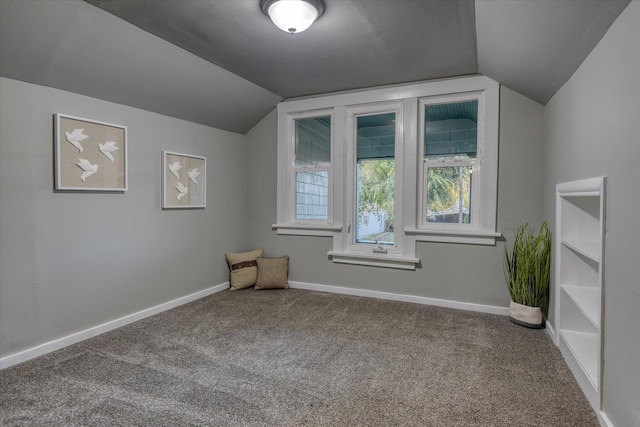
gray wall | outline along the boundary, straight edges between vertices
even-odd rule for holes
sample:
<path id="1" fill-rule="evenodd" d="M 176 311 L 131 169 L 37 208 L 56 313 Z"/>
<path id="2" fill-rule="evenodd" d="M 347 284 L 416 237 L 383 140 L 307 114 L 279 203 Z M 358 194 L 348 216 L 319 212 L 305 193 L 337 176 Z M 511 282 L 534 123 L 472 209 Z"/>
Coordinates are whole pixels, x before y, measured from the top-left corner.
<path id="1" fill-rule="evenodd" d="M 283 98 L 234 74 L 82 0 L 0 0 L 0 76 L 60 89 L 191 121 L 213 127 L 244 134 Z"/>
<path id="2" fill-rule="evenodd" d="M 608 177 L 605 259 L 604 374 L 604 410 L 615 426 L 640 426 L 640 227 L 638 220 L 640 209 L 640 46 L 640 1 L 632 1 L 569 81 L 558 91 L 545 108 L 545 148 L 544 217 L 553 223 L 554 217 L 556 183 L 605 175 Z"/>
<path id="3" fill-rule="evenodd" d="M 245 240 L 246 207 L 244 163 L 245 147 L 243 136 L 84 96 L 0 77 L 0 282 L 0 356 L 5 356 L 227 281 L 229 276 L 224 257 L 226 251 L 243 249 Z M 55 111 L 128 126 L 129 192 L 116 194 L 53 193 L 53 115 Z M 207 157 L 208 207 L 203 210 L 161 211 L 161 153 L 163 149 Z"/>
<path id="4" fill-rule="evenodd" d="M 331 263 L 326 252 L 332 249 L 331 237 L 278 236 L 270 227 L 276 220 L 276 162 L 277 116 L 273 111 L 247 135 L 248 211 L 248 247 L 264 247 L 267 256 L 290 255 L 290 280 L 319 284 L 331 285 L 506 307 L 509 301 L 502 270 L 504 242 L 500 242 L 495 246 L 482 246 L 419 242 L 416 250 L 423 266 L 416 271 L 406 271 Z M 512 238 L 514 229 L 524 222 L 538 224 L 542 217 L 542 189 L 540 185 L 542 178 L 542 132 L 543 106 L 507 88 L 501 90 L 500 144 L 499 153 L 498 228 L 508 239 Z"/>

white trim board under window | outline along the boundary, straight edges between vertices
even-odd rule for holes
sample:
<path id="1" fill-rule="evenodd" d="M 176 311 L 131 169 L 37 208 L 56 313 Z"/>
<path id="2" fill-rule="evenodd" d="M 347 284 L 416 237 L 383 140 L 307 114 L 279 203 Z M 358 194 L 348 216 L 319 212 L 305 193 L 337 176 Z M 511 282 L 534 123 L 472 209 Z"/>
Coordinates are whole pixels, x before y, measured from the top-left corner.
<path id="1" fill-rule="evenodd" d="M 278 166 L 277 223 L 273 226 L 279 234 L 289 234 L 333 237 L 333 250 L 328 252 L 333 262 L 412 269 L 420 262 L 416 257 L 416 241 L 493 245 L 500 234 L 496 229 L 499 84 L 484 76 L 469 77 L 395 86 L 284 101 L 278 105 Z M 394 193 L 382 203 L 369 203 L 364 211 L 361 201 L 366 195 L 360 175 L 377 163 L 394 164 L 391 179 L 376 178 Z"/>

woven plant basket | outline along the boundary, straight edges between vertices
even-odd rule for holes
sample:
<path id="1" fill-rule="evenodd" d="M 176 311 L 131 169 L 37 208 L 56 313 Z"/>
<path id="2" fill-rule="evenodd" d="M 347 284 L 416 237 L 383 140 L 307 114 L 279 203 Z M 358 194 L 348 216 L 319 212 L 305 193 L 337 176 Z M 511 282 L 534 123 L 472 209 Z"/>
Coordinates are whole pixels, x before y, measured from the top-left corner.
<path id="1" fill-rule="evenodd" d="M 542 328 L 542 313 L 540 307 L 531 307 L 514 302 L 515 301 L 510 301 L 509 310 L 509 316 L 511 321 L 522 326 L 533 328 Z"/>

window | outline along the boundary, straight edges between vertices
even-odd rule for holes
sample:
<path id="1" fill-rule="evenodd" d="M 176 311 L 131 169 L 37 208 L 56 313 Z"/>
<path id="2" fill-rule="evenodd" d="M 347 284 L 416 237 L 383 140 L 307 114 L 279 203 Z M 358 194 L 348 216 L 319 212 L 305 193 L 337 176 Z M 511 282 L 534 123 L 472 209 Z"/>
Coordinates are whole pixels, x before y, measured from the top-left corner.
<path id="1" fill-rule="evenodd" d="M 356 220 L 355 243 L 370 243 L 390 245 L 394 243 L 393 234 L 394 230 L 395 170 L 395 162 L 393 158 L 358 158 L 356 169 Z"/>
<path id="2" fill-rule="evenodd" d="M 420 103 L 422 136 L 420 145 L 422 162 L 421 213 L 421 228 L 432 229 L 447 227 L 453 229 L 463 229 L 476 227 L 477 216 L 473 209 L 475 205 L 476 193 L 472 187 L 472 177 L 478 174 L 478 123 L 479 95 L 464 95 L 452 98 L 434 97 L 422 99 Z"/>
<path id="3" fill-rule="evenodd" d="M 347 136 L 347 182 L 352 183 L 346 193 L 348 214 L 347 239 L 345 249 L 349 251 L 382 254 L 400 254 L 397 242 L 402 239 L 402 220 L 396 216 L 400 206 L 399 195 L 395 190 L 402 174 L 402 162 L 396 160 L 402 157 L 402 135 L 397 125 L 402 119 L 402 102 L 387 103 L 352 107 L 347 109 L 347 126 L 349 130 Z"/>
<path id="4" fill-rule="evenodd" d="M 472 165 L 468 164 L 460 165 L 461 162 L 446 162 L 449 164 L 437 165 L 425 165 L 425 187 L 424 196 L 426 204 L 426 210 L 423 219 L 426 223 L 471 224 L 472 215 L 471 204 L 471 187 Z"/>
<path id="5" fill-rule="evenodd" d="M 419 261 L 415 256 L 417 241 L 449 242 L 472 244 L 495 244 L 496 230 L 498 119 L 499 85 L 489 78 L 478 76 L 336 94 L 281 102 L 278 107 L 278 219 L 274 226 L 280 234 L 333 236 L 333 249 L 328 253 L 335 262 L 413 269 Z"/>
<path id="6" fill-rule="evenodd" d="M 432 96 L 421 98 L 419 106 L 420 116 L 419 151 L 421 160 L 419 174 L 422 178 L 419 191 L 419 201 L 418 240 L 447 241 L 461 243 L 494 244 L 498 235 L 495 231 L 497 165 L 497 106 L 487 100 L 489 90 Z"/>
<path id="7" fill-rule="evenodd" d="M 279 115 L 278 138 L 283 142 L 279 144 L 278 157 L 278 194 L 277 211 L 278 219 L 277 230 L 281 234 L 316 235 L 331 235 L 332 231 L 340 230 L 341 226 L 334 226 L 334 204 L 335 190 L 333 173 L 334 165 L 334 109 L 308 110 Z"/>
<path id="8" fill-rule="evenodd" d="M 294 119 L 294 152 L 291 178 L 295 181 L 291 184 L 295 191 L 291 193 L 294 198 L 293 205 L 294 211 L 292 216 L 296 222 L 302 223 L 306 222 L 311 223 L 318 221 L 328 223 L 330 219 L 329 212 L 329 175 L 331 164 L 331 115 Z"/>

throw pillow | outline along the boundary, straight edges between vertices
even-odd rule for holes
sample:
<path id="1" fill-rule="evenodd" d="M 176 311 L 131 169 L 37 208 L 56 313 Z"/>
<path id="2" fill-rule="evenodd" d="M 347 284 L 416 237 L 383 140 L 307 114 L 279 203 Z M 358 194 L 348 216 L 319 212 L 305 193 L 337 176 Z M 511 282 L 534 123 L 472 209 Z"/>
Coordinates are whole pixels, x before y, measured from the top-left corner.
<path id="1" fill-rule="evenodd" d="M 258 272 L 255 289 L 289 289 L 288 278 L 288 267 L 289 257 L 287 256 L 277 258 L 257 258 L 257 266 Z"/>
<path id="2" fill-rule="evenodd" d="M 230 290 L 237 290 L 247 288 L 255 285 L 257 277 L 257 264 L 256 259 L 263 256 L 263 249 L 260 248 L 253 251 L 240 253 L 226 253 L 225 256 L 230 269 Z"/>

